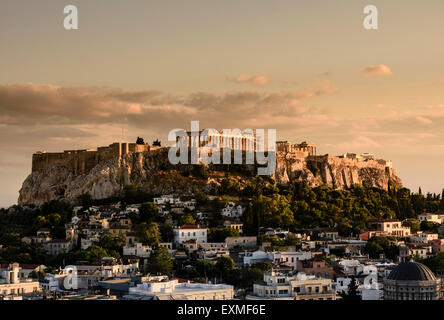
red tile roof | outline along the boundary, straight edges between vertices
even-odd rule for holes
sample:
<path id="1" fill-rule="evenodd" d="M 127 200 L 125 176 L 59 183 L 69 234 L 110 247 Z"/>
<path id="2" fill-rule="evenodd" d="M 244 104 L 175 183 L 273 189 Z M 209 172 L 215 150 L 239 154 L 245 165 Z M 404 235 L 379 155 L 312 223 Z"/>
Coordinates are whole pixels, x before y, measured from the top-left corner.
<path id="1" fill-rule="evenodd" d="M 178 229 L 201 229 L 200 225 L 192 224 L 186 224 L 178 227 L 180 228 Z"/>

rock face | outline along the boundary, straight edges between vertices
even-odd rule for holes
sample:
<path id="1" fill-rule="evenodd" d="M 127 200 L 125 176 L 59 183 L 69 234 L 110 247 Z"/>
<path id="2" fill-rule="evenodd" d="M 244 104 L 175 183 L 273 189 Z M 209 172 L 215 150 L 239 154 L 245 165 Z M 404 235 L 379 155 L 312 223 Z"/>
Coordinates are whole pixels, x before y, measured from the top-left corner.
<path id="1" fill-rule="evenodd" d="M 341 189 L 345 189 L 350 187 L 354 184 L 360 184 L 365 186 L 381 188 L 387 190 L 389 182 L 402 187 L 402 181 L 397 175 L 395 170 L 375 160 L 359 161 L 355 159 L 340 158 L 332 156 L 311 156 L 304 158 L 293 157 L 288 155 L 278 155 L 277 160 L 277 167 L 274 178 L 278 183 L 284 184 L 293 181 L 306 181 L 310 186 L 315 187 L 322 184 L 326 184 L 332 188 Z"/>
<path id="2" fill-rule="evenodd" d="M 168 148 L 163 148 L 154 151 L 128 154 L 101 162 L 86 174 L 74 174 L 72 169 L 61 163 L 53 164 L 39 169 L 30 174 L 24 182 L 19 194 L 18 205 L 30 204 L 39 205 L 52 200 L 67 200 L 73 202 L 78 196 L 88 193 L 94 199 L 101 199 L 121 195 L 125 185 L 132 184 L 141 186 L 152 194 L 173 193 L 190 194 L 196 186 L 202 191 L 206 192 L 219 185 L 220 180 L 224 178 L 224 172 L 215 173 L 204 179 L 192 176 L 194 165 L 171 165 L 168 160 Z M 306 181 L 310 186 L 314 187 L 322 184 L 326 184 L 334 188 L 343 189 L 349 187 L 353 184 L 360 184 L 387 189 L 389 181 L 401 186 L 401 181 L 396 175 L 395 171 L 373 160 L 363 161 L 326 156 L 312 156 L 304 158 L 300 158 L 287 154 L 278 153 L 277 158 L 276 170 L 272 177 L 278 184 L 285 184 L 294 181 Z M 254 166 L 244 170 L 251 173 L 256 171 Z M 248 175 L 242 178 L 248 181 Z"/>

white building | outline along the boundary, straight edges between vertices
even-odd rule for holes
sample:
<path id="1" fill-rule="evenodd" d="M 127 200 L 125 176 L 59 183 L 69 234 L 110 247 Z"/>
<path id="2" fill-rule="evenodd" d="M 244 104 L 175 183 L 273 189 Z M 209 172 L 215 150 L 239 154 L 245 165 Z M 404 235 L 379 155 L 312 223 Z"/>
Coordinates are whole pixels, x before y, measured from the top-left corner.
<path id="1" fill-rule="evenodd" d="M 228 248 L 226 243 L 224 242 L 209 242 L 205 243 L 199 243 L 199 247 L 205 250 L 227 250 Z"/>
<path id="2" fill-rule="evenodd" d="M 141 206 L 141 204 L 135 204 L 131 205 L 128 205 L 125 210 L 125 212 L 126 214 L 130 213 L 139 214 L 139 210 Z"/>
<path id="3" fill-rule="evenodd" d="M 401 262 L 405 262 L 410 260 L 413 257 L 427 258 L 433 255 L 432 246 L 427 244 L 411 243 L 407 243 L 407 244 L 399 246 L 399 258 Z"/>
<path id="4" fill-rule="evenodd" d="M 253 295 L 247 295 L 246 300 L 265 300 L 269 299 L 274 300 L 336 300 L 336 295 L 335 290 L 333 290 L 331 279 L 316 278 L 315 276 L 309 276 L 303 273 L 299 273 L 295 276 L 292 274 L 286 274 L 272 271 L 264 274 L 264 281 L 261 283 L 255 283 L 253 286 Z"/>
<path id="5" fill-rule="evenodd" d="M 252 265 L 259 262 L 272 262 L 273 260 L 273 253 L 260 250 L 256 250 L 258 251 L 250 252 L 245 252 L 245 254 L 243 260 L 244 265 L 247 266 Z"/>
<path id="6" fill-rule="evenodd" d="M 443 222 L 440 216 L 441 215 L 429 213 L 424 213 L 419 215 L 418 214 L 418 219 L 420 223 L 425 221 L 437 223 L 441 224 Z"/>
<path id="7" fill-rule="evenodd" d="M 39 282 L 31 279 L 20 280 L 20 271 L 21 269 L 18 263 L 12 263 L 14 264 L 9 264 L 6 268 L 0 267 L 2 270 L 0 273 L 0 295 L 7 296 L 14 296 L 27 294 L 41 292 L 41 287 Z"/>
<path id="8" fill-rule="evenodd" d="M 287 251 L 283 252 L 275 252 L 274 255 L 273 259 L 275 263 L 282 263 L 295 269 L 297 268 L 297 262 L 300 261 L 308 260 L 312 259 L 313 256 L 311 251 Z"/>
<path id="9" fill-rule="evenodd" d="M 226 244 L 229 249 L 239 246 L 237 247 L 256 247 L 257 245 L 257 237 L 255 236 L 241 236 L 237 237 L 227 237 L 225 240 Z"/>
<path id="10" fill-rule="evenodd" d="M 363 300 L 383 300 L 383 283 L 378 280 L 377 272 L 375 271 L 369 274 L 364 274 L 357 278 L 356 279 L 358 286 L 357 290 L 361 296 Z M 347 277 L 339 276 L 334 283 L 335 291 L 336 289 L 337 294 L 344 292 L 344 293 L 348 293 L 348 286 L 351 282 L 351 277 Z"/>
<path id="11" fill-rule="evenodd" d="M 65 240 L 58 239 L 54 239 L 54 240 L 47 242 L 43 244 L 43 247 L 48 255 L 57 255 L 61 253 L 65 253 L 69 252 L 72 248 L 72 242 Z"/>
<path id="12" fill-rule="evenodd" d="M 67 276 L 67 274 L 63 273 L 59 274 L 50 274 L 46 275 L 41 283 L 42 289 L 46 291 L 62 291 L 63 283 L 63 282 Z"/>
<path id="13" fill-rule="evenodd" d="M 410 228 L 408 227 L 403 227 L 401 222 L 400 220 L 392 219 L 386 219 L 384 220 L 372 220 L 368 222 L 369 227 L 373 230 L 379 231 L 389 236 L 402 237 L 406 237 L 410 236 L 411 232 Z"/>
<path id="14" fill-rule="evenodd" d="M 133 299 L 136 297 L 163 300 L 233 300 L 234 292 L 233 286 L 224 284 L 212 284 L 190 283 L 189 282 L 181 283 L 176 279 L 174 280 L 168 280 L 168 278 L 156 281 L 144 282 L 135 287 L 129 288 L 129 295 L 124 298 Z"/>
<path id="15" fill-rule="evenodd" d="M 234 218 L 238 218 L 242 217 L 244 211 L 241 205 L 237 205 L 237 207 L 234 202 L 229 202 L 226 207 L 221 210 L 221 213 L 223 217 Z"/>
<path id="16" fill-rule="evenodd" d="M 312 259 L 312 252 L 308 251 L 297 251 L 275 252 L 265 252 L 261 250 L 258 250 L 253 252 L 246 252 L 243 259 L 244 265 L 249 266 L 247 265 L 252 265 L 258 262 L 262 262 L 266 261 L 276 263 L 282 263 L 286 265 L 291 266 L 294 270 L 297 266 L 298 261 L 308 260 Z"/>
<path id="17" fill-rule="evenodd" d="M 344 274 L 351 275 L 355 275 L 359 273 L 359 270 L 362 270 L 362 266 L 360 262 L 358 260 L 350 259 L 344 259 L 337 262 L 336 261 L 337 264 Z"/>
<path id="18" fill-rule="evenodd" d="M 128 245 L 123 247 L 123 255 L 126 256 L 134 256 L 142 258 L 147 258 L 150 256 L 152 249 L 150 246 L 145 246 L 141 243 L 135 243 L 132 245 Z"/>
<path id="19" fill-rule="evenodd" d="M 200 227 L 200 225 L 191 225 L 187 224 L 189 225 L 184 225 L 173 229 L 174 237 L 174 243 L 177 244 L 181 244 L 185 241 L 192 240 L 197 240 L 198 243 L 203 243 L 207 242 L 207 229 L 205 228 Z"/>
<path id="20" fill-rule="evenodd" d="M 153 202 L 157 205 L 171 204 L 175 204 L 180 202 L 180 198 L 173 195 L 162 195 L 161 197 L 155 198 L 154 197 Z"/>
<path id="21" fill-rule="evenodd" d="M 429 232 L 422 232 L 420 231 L 415 234 L 416 235 L 411 235 L 410 238 L 410 242 L 417 243 L 427 243 L 430 241 L 439 239 L 438 238 L 438 234 Z"/>

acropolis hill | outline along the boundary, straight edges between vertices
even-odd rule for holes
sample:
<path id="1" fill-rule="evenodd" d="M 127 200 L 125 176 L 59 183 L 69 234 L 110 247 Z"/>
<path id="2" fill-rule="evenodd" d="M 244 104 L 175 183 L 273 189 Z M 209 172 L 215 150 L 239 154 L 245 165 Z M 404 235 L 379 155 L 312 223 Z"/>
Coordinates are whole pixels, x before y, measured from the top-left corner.
<path id="1" fill-rule="evenodd" d="M 210 176 L 204 179 L 193 176 L 193 165 L 172 165 L 168 159 L 168 147 L 160 147 L 144 144 L 115 142 L 107 146 L 95 149 L 69 150 L 57 153 L 37 152 L 32 156 L 32 173 L 26 178 L 20 191 L 18 202 L 21 205 L 29 204 L 40 205 L 47 201 L 64 199 L 73 202 L 81 195 L 87 193 L 94 199 L 100 199 L 121 195 L 125 185 L 132 184 L 141 186 L 152 194 L 171 193 L 191 194 L 196 187 L 204 192 L 208 192 L 217 187 L 225 176 L 226 167 L 222 165 L 211 165 Z M 271 177 L 276 183 L 286 184 L 292 181 L 306 181 L 311 187 L 326 184 L 334 188 L 343 189 L 355 184 L 360 184 L 387 189 L 389 181 L 398 185 L 402 184 L 390 162 L 382 159 L 376 159 L 370 154 L 359 155 L 350 153 L 338 156 L 318 155 L 316 145 L 306 142 L 295 144 L 285 141 L 277 141 L 276 146 L 276 171 Z M 246 182 L 256 175 L 255 165 L 243 165 L 241 171 L 237 170 L 231 174 Z"/>

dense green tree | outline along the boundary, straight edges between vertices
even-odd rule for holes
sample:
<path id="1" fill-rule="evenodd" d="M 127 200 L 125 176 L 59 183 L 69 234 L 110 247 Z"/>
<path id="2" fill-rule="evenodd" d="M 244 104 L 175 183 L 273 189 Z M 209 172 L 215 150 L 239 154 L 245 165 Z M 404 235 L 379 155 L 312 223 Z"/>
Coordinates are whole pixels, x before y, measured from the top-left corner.
<path id="1" fill-rule="evenodd" d="M 180 216 L 179 221 L 179 225 L 191 224 L 195 224 L 196 222 L 195 218 L 190 214 L 184 214 Z"/>
<path id="2" fill-rule="evenodd" d="M 139 240 L 142 244 L 152 246 L 152 247 L 158 245 L 160 238 L 158 228 L 158 224 L 154 222 L 149 223 L 143 222 L 136 227 L 136 234 Z"/>
<path id="3" fill-rule="evenodd" d="M 151 254 L 148 260 L 148 265 L 147 272 L 154 274 L 160 273 L 161 274 L 170 276 L 173 266 L 173 261 L 169 254 L 167 249 L 164 247 L 156 247 Z"/>
<path id="4" fill-rule="evenodd" d="M 221 256 L 223 257 L 219 258 L 215 265 L 215 268 L 219 274 L 221 278 L 222 279 L 230 273 L 234 268 L 235 264 L 234 265 L 234 261 L 231 257 L 227 256 Z"/>
<path id="5" fill-rule="evenodd" d="M 440 224 L 435 222 L 429 221 L 422 221 L 420 225 L 420 229 L 423 231 L 430 232 L 438 233 L 438 229 L 440 225 Z"/>
<path id="6" fill-rule="evenodd" d="M 153 222 L 158 222 L 162 219 L 160 219 L 159 207 L 155 204 L 152 202 L 146 202 L 141 205 L 139 212 L 140 222 L 144 222 L 148 223 Z"/>
<path id="7" fill-rule="evenodd" d="M 46 275 L 47 274 L 43 271 L 35 271 L 35 270 L 31 272 L 28 277 L 29 278 L 35 279 L 39 281 L 43 281 L 43 280 Z"/>
<path id="8" fill-rule="evenodd" d="M 126 185 L 124 188 L 124 194 L 123 201 L 128 204 L 143 203 L 147 201 L 152 201 L 152 196 L 150 195 L 139 186 L 137 185 Z"/>
<path id="9" fill-rule="evenodd" d="M 399 248 L 393 243 L 392 239 L 385 237 L 381 237 L 377 236 L 371 238 L 369 240 L 364 248 L 365 252 L 368 253 L 371 258 L 379 258 L 380 254 L 384 254 L 386 258 L 394 259 L 399 252 Z"/>
<path id="10" fill-rule="evenodd" d="M 433 273 L 438 274 L 444 274 L 444 252 L 440 252 L 435 256 L 424 259 L 420 261 L 422 263 L 429 267 Z"/>
<path id="11" fill-rule="evenodd" d="M 83 251 L 82 250 L 79 256 L 80 260 L 87 261 L 91 264 L 100 264 L 102 259 L 106 257 L 110 256 L 109 252 L 105 249 L 95 245 L 94 245 Z"/>
<path id="12" fill-rule="evenodd" d="M 416 219 L 411 219 L 411 218 L 403 221 L 402 224 L 404 227 L 408 227 L 410 228 L 412 233 L 415 233 L 420 230 L 420 224 L 418 220 Z"/>
<path id="13" fill-rule="evenodd" d="M 125 245 L 126 241 L 125 237 L 122 235 L 114 236 L 110 233 L 106 231 L 100 234 L 98 243 L 97 245 L 107 250 L 111 250 L 116 251 L 122 254 L 123 246 Z"/>
<path id="14" fill-rule="evenodd" d="M 240 235 L 238 230 L 236 230 L 233 228 L 226 228 L 222 229 L 210 229 L 208 235 L 208 241 L 211 242 L 224 242 L 227 237 L 236 237 Z"/>

